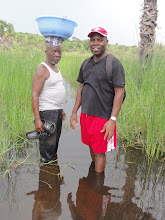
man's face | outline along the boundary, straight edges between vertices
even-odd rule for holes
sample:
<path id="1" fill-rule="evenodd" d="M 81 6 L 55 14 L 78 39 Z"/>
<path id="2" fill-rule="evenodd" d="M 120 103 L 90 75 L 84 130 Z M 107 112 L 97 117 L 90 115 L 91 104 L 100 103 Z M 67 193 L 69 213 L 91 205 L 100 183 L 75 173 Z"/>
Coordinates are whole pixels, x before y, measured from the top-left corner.
<path id="1" fill-rule="evenodd" d="M 51 46 L 47 44 L 46 47 L 46 52 L 45 50 L 46 54 L 47 60 L 50 64 L 54 65 L 58 63 L 60 61 L 61 57 L 61 52 L 62 54 L 61 50 L 61 46 L 51 47 L 49 47 Z"/>
<path id="2" fill-rule="evenodd" d="M 90 38 L 90 48 L 92 53 L 96 56 L 100 56 L 105 52 L 107 44 L 108 44 L 108 41 L 106 37 L 102 36 L 102 35 L 97 33 L 93 33 Z"/>

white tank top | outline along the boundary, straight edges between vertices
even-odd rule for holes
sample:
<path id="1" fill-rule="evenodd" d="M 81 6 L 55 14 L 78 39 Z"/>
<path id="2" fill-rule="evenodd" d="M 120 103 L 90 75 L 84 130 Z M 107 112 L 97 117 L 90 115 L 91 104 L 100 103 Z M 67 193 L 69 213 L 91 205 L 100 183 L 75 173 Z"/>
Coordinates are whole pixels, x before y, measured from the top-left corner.
<path id="1" fill-rule="evenodd" d="M 39 111 L 52 110 L 59 109 L 63 109 L 63 106 L 65 102 L 66 94 L 63 82 L 63 78 L 60 72 L 60 71 L 57 73 L 50 68 L 45 62 L 40 63 L 43 65 L 49 70 L 50 76 L 45 82 L 42 90 L 39 97 Z"/>

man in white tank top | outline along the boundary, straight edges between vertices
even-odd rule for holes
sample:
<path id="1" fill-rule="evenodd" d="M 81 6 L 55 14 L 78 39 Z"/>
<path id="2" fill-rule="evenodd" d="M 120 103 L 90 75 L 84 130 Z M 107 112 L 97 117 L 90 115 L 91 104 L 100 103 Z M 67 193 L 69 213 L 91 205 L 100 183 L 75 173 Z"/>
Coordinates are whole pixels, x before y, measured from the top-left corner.
<path id="1" fill-rule="evenodd" d="M 63 83 L 63 79 L 61 74 L 56 64 L 60 61 L 61 57 L 61 47 L 62 39 L 57 37 L 47 37 L 46 40 L 46 60 L 39 65 L 33 77 L 32 84 L 32 106 L 34 115 L 35 123 L 35 127 L 38 132 L 42 132 L 44 131 L 43 127 L 44 125 L 41 119 L 49 120 L 56 124 L 56 131 L 45 139 L 39 139 L 40 149 L 41 158 L 43 162 L 48 162 L 57 158 L 55 158 L 57 152 L 59 139 L 61 134 L 62 123 L 65 119 L 66 116 L 63 110 L 63 106 L 65 101 L 65 89 Z"/>

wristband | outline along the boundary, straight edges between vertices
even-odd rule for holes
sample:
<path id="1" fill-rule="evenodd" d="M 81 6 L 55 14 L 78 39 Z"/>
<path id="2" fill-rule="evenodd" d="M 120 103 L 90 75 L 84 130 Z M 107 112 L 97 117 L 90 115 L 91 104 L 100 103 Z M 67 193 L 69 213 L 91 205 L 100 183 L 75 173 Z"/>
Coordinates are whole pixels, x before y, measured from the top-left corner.
<path id="1" fill-rule="evenodd" d="M 114 121 L 116 121 L 117 118 L 115 116 L 111 116 L 110 119 Z"/>

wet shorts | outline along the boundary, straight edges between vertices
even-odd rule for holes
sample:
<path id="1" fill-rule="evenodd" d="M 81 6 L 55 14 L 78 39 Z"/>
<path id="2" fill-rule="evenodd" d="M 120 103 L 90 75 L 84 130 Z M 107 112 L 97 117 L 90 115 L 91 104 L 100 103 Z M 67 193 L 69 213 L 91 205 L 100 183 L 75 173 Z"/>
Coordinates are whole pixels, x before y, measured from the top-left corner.
<path id="1" fill-rule="evenodd" d="M 98 117 L 89 115 L 87 115 L 81 112 L 80 118 L 81 132 L 81 138 L 83 143 L 91 147 L 94 153 L 103 153 L 111 151 L 111 150 L 116 148 L 116 126 L 115 124 L 114 134 L 112 138 L 107 142 L 107 138 L 105 141 L 104 138 L 105 132 L 100 132 L 103 128 L 104 124 L 109 120 Z"/>

